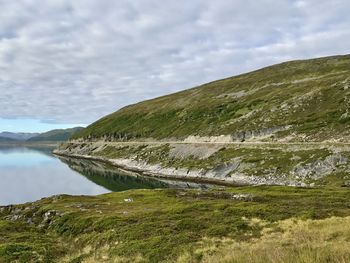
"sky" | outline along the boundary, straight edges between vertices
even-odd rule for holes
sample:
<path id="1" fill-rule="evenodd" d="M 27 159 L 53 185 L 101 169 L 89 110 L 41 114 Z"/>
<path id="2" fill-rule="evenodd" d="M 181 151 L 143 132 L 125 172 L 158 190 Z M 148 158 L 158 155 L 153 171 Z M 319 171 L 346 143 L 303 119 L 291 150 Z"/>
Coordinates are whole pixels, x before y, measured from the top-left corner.
<path id="1" fill-rule="evenodd" d="M 18 0 L 14 1 L 0 0 L 0 131 L 44 131 L 50 129 L 86 125 L 129 104 L 192 87 L 200 84 L 249 71 L 283 61 L 350 53 L 350 0 L 307 0 L 303 1 L 285 0 L 177 0 L 142 0 L 73 0 Z"/>

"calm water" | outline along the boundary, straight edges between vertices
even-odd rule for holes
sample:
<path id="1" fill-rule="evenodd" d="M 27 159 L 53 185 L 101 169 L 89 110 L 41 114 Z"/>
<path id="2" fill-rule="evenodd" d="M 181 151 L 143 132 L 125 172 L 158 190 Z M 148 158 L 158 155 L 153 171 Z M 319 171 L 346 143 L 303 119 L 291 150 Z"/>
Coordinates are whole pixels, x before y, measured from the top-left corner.
<path id="1" fill-rule="evenodd" d="M 0 205 L 16 204 L 38 200 L 38 199 L 58 194 L 85 195 L 95 195 L 115 191 L 122 191 L 130 189 L 159 188 L 167 188 L 171 187 L 182 188 L 205 188 L 209 187 L 208 185 L 166 180 L 159 180 L 151 178 L 139 176 L 129 176 L 115 170 L 115 169 L 104 164 L 98 162 L 66 158 L 60 158 L 56 157 L 51 154 L 52 148 L 38 148 L 10 147 L 0 146 Z"/>

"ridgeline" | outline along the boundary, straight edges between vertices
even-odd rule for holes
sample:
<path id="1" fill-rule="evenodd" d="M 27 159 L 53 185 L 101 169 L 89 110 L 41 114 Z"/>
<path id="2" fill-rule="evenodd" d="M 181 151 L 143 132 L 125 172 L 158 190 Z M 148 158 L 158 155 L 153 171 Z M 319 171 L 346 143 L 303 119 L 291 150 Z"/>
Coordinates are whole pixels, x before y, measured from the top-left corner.
<path id="1" fill-rule="evenodd" d="M 234 140 L 244 140 L 253 136 L 266 135 L 273 135 L 275 140 L 301 141 L 349 140 L 350 132 L 350 55 L 288 62 L 268 67 L 249 73 L 213 82 L 187 90 L 128 106 L 101 119 L 74 135 L 74 138 L 109 138 L 113 140 L 132 140 L 142 138 L 164 139 L 171 138 L 182 140 L 191 135 L 204 136 L 214 136 L 227 135 L 232 136 Z"/>

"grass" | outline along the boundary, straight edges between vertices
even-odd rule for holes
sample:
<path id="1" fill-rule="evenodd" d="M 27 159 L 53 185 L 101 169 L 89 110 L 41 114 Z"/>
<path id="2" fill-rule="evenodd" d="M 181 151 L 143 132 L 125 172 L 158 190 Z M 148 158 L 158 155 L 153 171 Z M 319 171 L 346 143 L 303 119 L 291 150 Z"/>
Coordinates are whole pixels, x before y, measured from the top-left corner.
<path id="1" fill-rule="evenodd" d="M 201 247 L 201 242 L 206 239 L 228 239 L 234 242 L 251 242 L 264 237 L 266 228 L 271 228 L 273 232 L 280 232 L 280 222 L 290 219 L 303 220 L 316 220 L 328 218 L 333 216 L 342 217 L 350 216 L 349 202 L 350 192 L 343 188 L 330 188 L 310 189 L 264 186 L 266 187 L 242 187 L 222 189 L 214 189 L 209 191 L 189 190 L 134 190 L 91 197 L 58 196 L 41 200 L 37 202 L 12 207 L 11 211 L 2 212 L 0 216 L 0 262 L 57 262 L 67 260 L 64 262 L 119 262 L 132 262 L 136 259 L 140 262 L 173 262 L 187 254 L 196 254 Z M 200 261 L 211 255 L 203 253 L 194 260 Z M 236 194 L 250 197 L 242 200 L 234 199 Z M 265 224 L 251 224 L 255 218 L 262 220 Z M 14 215 L 19 215 L 21 219 L 11 221 Z M 127 198 L 132 198 L 133 202 L 125 202 Z M 33 223 L 27 224 L 29 217 Z M 51 215 L 47 216 L 47 211 L 51 211 Z"/>
<path id="2" fill-rule="evenodd" d="M 199 247 L 192 255 L 186 254 L 182 256 L 182 261 L 187 262 L 194 261 L 193 256 L 202 258 L 202 262 L 224 262 L 241 263 L 245 262 L 260 263 L 301 263 L 318 262 L 322 263 L 335 262 L 341 263 L 350 261 L 350 227 L 349 229 L 350 217 L 341 218 L 332 217 L 321 220 L 300 220 L 290 219 L 278 222 L 273 228 L 264 228 L 260 237 L 253 240 L 240 242 L 228 239 L 205 239 L 201 241 Z M 264 223 L 259 221 L 255 221 L 255 223 Z"/>
<path id="3" fill-rule="evenodd" d="M 62 257 L 66 252 L 72 250 L 63 243 L 57 235 L 44 232 L 29 226 L 27 223 L 21 221 L 17 222 L 11 222 L 2 219 L 0 222 L 0 262 L 41 262 L 54 262 L 57 257 Z"/>

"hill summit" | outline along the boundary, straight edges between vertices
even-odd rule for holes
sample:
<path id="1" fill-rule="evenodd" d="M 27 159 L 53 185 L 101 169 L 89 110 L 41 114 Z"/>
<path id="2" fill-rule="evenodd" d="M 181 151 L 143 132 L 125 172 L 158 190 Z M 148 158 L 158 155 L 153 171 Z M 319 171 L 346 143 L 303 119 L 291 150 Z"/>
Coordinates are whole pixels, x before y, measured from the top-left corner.
<path id="1" fill-rule="evenodd" d="M 51 130 L 47 132 L 39 134 L 36 136 L 29 139 L 27 140 L 30 142 L 52 141 L 65 141 L 69 139 L 72 135 L 79 131 L 83 129 L 82 127 L 75 127 L 73 128 L 63 129 L 59 129 Z"/>

